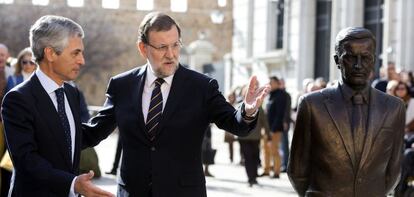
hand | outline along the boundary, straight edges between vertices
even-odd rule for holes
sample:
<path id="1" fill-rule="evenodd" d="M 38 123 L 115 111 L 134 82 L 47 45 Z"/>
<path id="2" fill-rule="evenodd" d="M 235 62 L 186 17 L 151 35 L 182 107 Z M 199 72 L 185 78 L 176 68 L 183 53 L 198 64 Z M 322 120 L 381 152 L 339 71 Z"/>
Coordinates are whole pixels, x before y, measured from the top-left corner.
<path id="1" fill-rule="evenodd" d="M 268 94 L 270 90 L 270 88 L 269 84 L 259 88 L 258 85 L 257 77 L 256 76 L 252 76 L 250 80 L 248 88 L 248 92 L 246 93 L 244 101 L 245 107 L 245 111 L 247 116 L 253 116 L 254 114 L 262 104 L 264 99 Z"/>
<path id="2" fill-rule="evenodd" d="M 92 179 L 94 175 L 93 171 L 89 171 L 89 173 L 80 175 L 76 179 L 74 188 L 76 193 L 78 193 L 86 197 L 115 197 L 115 195 L 103 190 L 92 184 L 91 179 Z"/>

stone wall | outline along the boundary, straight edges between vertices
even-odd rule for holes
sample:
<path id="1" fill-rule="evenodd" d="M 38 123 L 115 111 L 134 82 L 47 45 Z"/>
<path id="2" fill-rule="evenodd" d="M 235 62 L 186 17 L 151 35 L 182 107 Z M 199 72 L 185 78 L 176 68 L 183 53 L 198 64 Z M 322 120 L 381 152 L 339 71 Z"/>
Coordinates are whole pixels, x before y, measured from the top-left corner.
<path id="1" fill-rule="evenodd" d="M 9 48 L 11 55 L 16 56 L 19 51 L 25 47 L 29 46 L 28 38 L 30 26 L 42 15 L 51 14 L 64 16 L 72 19 L 80 24 L 84 29 L 86 35 L 84 40 L 85 48 L 85 55 L 86 63 L 77 81 L 80 89 L 84 91 L 88 104 L 93 105 L 100 105 L 104 102 L 106 86 L 111 76 L 145 63 L 144 59 L 140 57 L 136 47 L 136 41 L 138 26 L 142 19 L 149 11 L 139 11 L 135 10 L 136 4 L 134 0 L 120 0 L 120 9 L 104 9 L 100 7 L 100 0 L 86 0 L 84 7 L 78 8 L 70 7 L 66 6 L 65 0 L 50 0 L 49 6 L 32 6 L 30 0 L 15 0 L 15 3 L 10 5 L 0 4 L 0 43 L 5 43 Z M 207 32 L 210 41 L 215 45 L 217 49 L 214 53 L 214 61 L 220 60 L 224 54 L 228 53 L 231 49 L 232 33 L 232 14 L 231 1 L 228 2 L 226 8 L 220 8 L 225 14 L 225 22 L 222 24 L 213 24 L 210 19 L 210 13 L 212 9 L 218 9 L 217 5 L 201 0 L 189 0 L 188 5 L 188 11 L 184 13 L 173 13 L 169 11 L 170 4 L 169 0 L 155 0 L 154 5 L 154 10 L 165 12 L 175 18 L 179 23 L 182 29 L 182 37 L 184 45 L 188 44 L 197 39 L 197 35 L 199 31 L 203 30 Z"/>

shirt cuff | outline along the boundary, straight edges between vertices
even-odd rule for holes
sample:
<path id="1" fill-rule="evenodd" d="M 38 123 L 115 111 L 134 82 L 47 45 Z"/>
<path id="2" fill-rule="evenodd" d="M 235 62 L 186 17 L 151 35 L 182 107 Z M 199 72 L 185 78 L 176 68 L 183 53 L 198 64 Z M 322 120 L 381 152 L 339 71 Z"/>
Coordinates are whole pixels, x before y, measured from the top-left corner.
<path id="1" fill-rule="evenodd" d="M 73 180 L 71 184 L 70 191 L 68 196 L 71 197 L 77 197 L 78 196 L 77 192 L 76 194 L 74 188 L 77 177 L 77 175 Z"/>
<path id="2" fill-rule="evenodd" d="M 244 109 L 241 110 L 243 110 L 242 117 L 244 121 L 248 124 L 249 124 L 256 120 L 257 116 L 259 110 L 258 109 L 254 112 L 252 116 L 247 116 L 245 113 Z"/>

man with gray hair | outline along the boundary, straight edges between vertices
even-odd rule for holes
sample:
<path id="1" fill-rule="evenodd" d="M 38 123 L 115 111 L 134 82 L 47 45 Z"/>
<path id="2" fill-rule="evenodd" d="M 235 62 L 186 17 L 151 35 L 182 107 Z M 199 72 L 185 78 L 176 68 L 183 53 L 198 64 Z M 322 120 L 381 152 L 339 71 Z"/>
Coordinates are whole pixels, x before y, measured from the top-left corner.
<path id="1" fill-rule="evenodd" d="M 338 68 L 341 72 L 341 79 L 335 86 L 313 92 L 302 97 L 299 105 L 296 126 L 293 137 L 288 171 L 288 175 L 293 186 L 300 196 L 327 196 L 344 197 L 367 196 L 385 196 L 396 186 L 401 169 L 402 150 L 405 119 L 405 106 L 401 100 L 372 88 L 369 83 L 371 74 L 374 70 L 375 56 L 375 38 L 369 30 L 361 27 L 350 27 L 340 31 L 336 39 L 334 59 Z"/>
<path id="2" fill-rule="evenodd" d="M 64 82 L 73 80 L 78 76 L 80 68 L 84 63 L 84 48 L 82 40 L 84 33 L 80 25 L 67 18 L 48 15 L 37 20 L 30 30 L 30 45 L 39 68 L 31 78 L 12 89 L 5 97 L 2 107 L 2 112 L 5 128 L 5 133 L 8 146 L 14 166 L 9 196 L 75 196 L 79 194 L 86 196 L 114 196 L 98 188 L 91 183 L 93 172 L 77 176 L 79 169 L 80 152 L 82 145 L 82 140 L 88 141 L 87 137 L 82 137 L 79 105 L 79 90 Z"/>

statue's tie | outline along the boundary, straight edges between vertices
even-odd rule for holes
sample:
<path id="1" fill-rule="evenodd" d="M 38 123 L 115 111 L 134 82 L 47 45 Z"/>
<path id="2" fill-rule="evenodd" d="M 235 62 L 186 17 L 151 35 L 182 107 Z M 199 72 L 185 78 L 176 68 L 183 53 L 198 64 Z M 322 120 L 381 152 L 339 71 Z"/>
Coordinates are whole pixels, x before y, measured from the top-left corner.
<path id="1" fill-rule="evenodd" d="M 356 161 L 359 163 L 362 154 L 365 136 L 365 129 L 366 129 L 365 125 L 366 119 L 364 118 L 363 109 L 363 104 L 364 104 L 363 100 L 363 96 L 361 94 L 357 94 L 352 97 L 353 107 L 353 111 L 352 116 L 353 116 L 352 120 L 353 132 L 353 137 L 354 143 L 355 155 Z"/>

